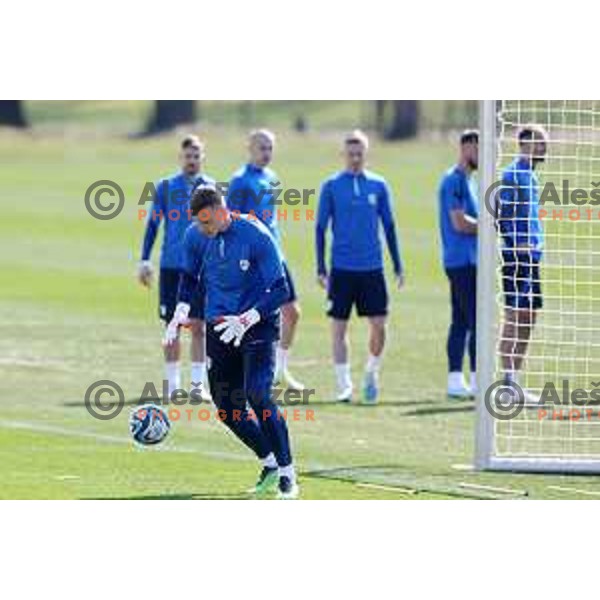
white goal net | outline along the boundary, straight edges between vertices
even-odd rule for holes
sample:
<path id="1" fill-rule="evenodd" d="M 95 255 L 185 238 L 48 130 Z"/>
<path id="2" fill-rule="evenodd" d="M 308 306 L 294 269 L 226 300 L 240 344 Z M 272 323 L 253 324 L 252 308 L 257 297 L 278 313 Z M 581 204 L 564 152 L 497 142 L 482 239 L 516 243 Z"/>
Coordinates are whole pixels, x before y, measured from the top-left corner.
<path id="1" fill-rule="evenodd" d="M 600 101 L 548 100 L 481 101 L 480 173 L 481 181 L 480 247 L 478 301 L 479 398 L 476 463 L 480 468 L 534 471 L 600 472 Z M 545 157 L 532 145 L 543 138 L 545 132 L 547 136 Z"/>

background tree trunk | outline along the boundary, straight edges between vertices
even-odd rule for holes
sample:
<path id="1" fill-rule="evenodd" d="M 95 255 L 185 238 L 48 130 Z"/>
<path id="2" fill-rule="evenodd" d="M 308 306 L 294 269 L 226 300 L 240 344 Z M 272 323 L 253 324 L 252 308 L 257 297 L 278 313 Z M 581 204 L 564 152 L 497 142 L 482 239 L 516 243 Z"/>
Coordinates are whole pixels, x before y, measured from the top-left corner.
<path id="1" fill-rule="evenodd" d="M 24 113 L 23 101 L 15 100 L 2 100 L 0 103 L 0 125 L 6 125 L 15 127 L 24 128 L 28 126 L 27 120 Z"/>
<path id="2" fill-rule="evenodd" d="M 417 135 L 419 127 L 419 102 L 415 100 L 391 100 L 387 101 L 375 101 L 376 122 L 378 130 L 385 140 L 400 140 L 413 138 Z"/>
<path id="3" fill-rule="evenodd" d="M 194 100 L 177 100 L 173 101 L 161 100 L 155 101 L 154 112 L 150 120 L 146 129 L 146 134 L 154 134 L 173 129 L 179 125 L 189 123 L 193 123 L 196 119 L 196 104 Z"/>

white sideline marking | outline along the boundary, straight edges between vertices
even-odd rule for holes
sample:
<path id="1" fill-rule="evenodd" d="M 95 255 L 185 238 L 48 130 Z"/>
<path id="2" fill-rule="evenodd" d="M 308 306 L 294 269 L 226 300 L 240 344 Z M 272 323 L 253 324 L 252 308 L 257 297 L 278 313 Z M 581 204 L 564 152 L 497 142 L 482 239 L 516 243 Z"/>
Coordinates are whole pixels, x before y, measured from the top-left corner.
<path id="1" fill-rule="evenodd" d="M 387 486 L 378 484 L 364 483 L 356 483 L 357 487 L 394 492 L 410 495 L 414 495 L 418 493 L 418 490 L 409 488 L 397 487 Z"/>
<path id="2" fill-rule="evenodd" d="M 552 486 L 547 486 L 547 489 L 561 492 L 570 493 L 576 493 L 584 495 L 596 496 L 600 496 L 600 491 L 595 491 L 575 488 L 558 486 L 550 485 Z"/>
<path id="3" fill-rule="evenodd" d="M 101 442 L 122 444 L 130 446 L 134 444 L 127 436 L 118 436 L 98 433 L 84 430 L 76 430 L 40 422 L 10 420 L 12 421 L 0 420 L 0 428 L 26 430 L 36 432 L 91 439 Z M 210 458 L 244 461 L 253 461 L 251 457 L 231 452 L 205 450 L 196 448 L 189 446 L 176 446 L 171 442 L 155 451 L 170 452 L 193 453 Z"/>
<path id="4" fill-rule="evenodd" d="M 0 366 L 11 366 L 19 368 L 34 368 L 54 370 L 69 372 L 73 372 L 77 369 L 68 367 L 63 362 L 38 359 L 17 358 L 17 357 L 12 358 L 2 357 L 0 360 Z"/>
<path id="5" fill-rule="evenodd" d="M 486 491 L 498 493 L 503 494 L 515 494 L 520 495 L 527 496 L 528 494 L 527 490 L 508 488 L 499 487 L 487 485 L 471 483 L 464 482 L 460 482 L 458 486 L 464 489 L 468 489 Z"/>
<path id="6" fill-rule="evenodd" d="M 450 466 L 452 467 L 451 468 L 458 471 L 463 471 L 470 472 L 475 470 L 473 465 L 469 464 L 454 464 Z"/>

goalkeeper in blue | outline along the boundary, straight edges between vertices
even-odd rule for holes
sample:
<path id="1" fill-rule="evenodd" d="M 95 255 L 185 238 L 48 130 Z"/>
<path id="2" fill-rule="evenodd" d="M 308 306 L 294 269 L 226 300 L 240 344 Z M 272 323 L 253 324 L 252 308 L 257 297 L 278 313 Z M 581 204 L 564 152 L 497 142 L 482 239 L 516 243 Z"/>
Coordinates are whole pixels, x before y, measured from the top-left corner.
<path id="1" fill-rule="evenodd" d="M 279 249 L 267 228 L 259 220 L 246 216 L 233 216 L 226 206 L 220 191 L 215 186 L 201 186 L 193 194 L 190 211 L 198 219 L 186 232 L 184 245 L 186 265 L 179 289 L 178 302 L 173 319 L 167 328 L 166 343 L 176 340 L 179 328 L 187 322 L 195 295 L 205 296 L 205 316 L 207 327 L 208 378 L 213 399 L 222 421 L 261 461 L 263 467 L 255 488 L 259 495 L 277 487 L 280 499 L 292 499 L 299 496 L 286 422 L 272 398 L 275 344 L 280 332 L 280 309 L 290 295 Z"/>
<path id="2" fill-rule="evenodd" d="M 281 237 L 277 218 L 278 210 L 275 204 L 274 191 L 280 184 L 278 177 L 269 167 L 272 161 L 275 145 L 275 135 L 267 129 L 260 129 L 251 132 L 248 139 L 249 161 L 233 175 L 227 190 L 227 205 L 231 210 L 244 214 L 253 214 L 265 224 L 281 249 Z M 295 285 L 287 261 L 283 260 L 284 269 L 289 291 L 288 297 L 281 309 L 281 334 L 276 351 L 275 385 L 284 384 L 290 389 L 303 390 L 305 386 L 292 376 L 288 366 L 290 349 L 293 343 L 297 326 L 300 316 L 300 310 Z"/>
<path id="3" fill-rule="evenodd" d="M 325 181 L 321 190 L 316 227 L 317 274 L 320 285 L 327 290 L 329 302 L 328 316 L 332 319 L 333 348 L 338 402 L 350 402 L 353 390 L 348 353 L 347 328 L 354 305 L 359 316 L 367 317 L 369 322 L 369 351 L 363 382 L 363 396 L 366 403 L 375 404 L 378 396 L 378 376 L 385 343 L 388 308 L 388 296 L 385 279 L 380 225 L 382 227 L 393 264 L 395 284 L 399 289 L 403 286 L 404 278 L 392 209 L 392 199 L 389 187 L 384 178 L 366 169 L 366 161 L 369 144 L 366 135 L 359 130 L 344 138 L 343 149 L 345 168 Z M 332 232 L 331 262 L 328 270 L 325 259 L 327 231 L 330 225 Z"/>
<path id="4" fill-rule="evenodd" d="M 500 351 L 506 384 L 515 383 L 522 368 L 539 310 L 543 306 L 540 267 L 543 253 L 544 239 L 543 227 L 539 214 L 539 180 L 535 169 L 546 160 L 548 137 L 546 131 L 538 125 L 528 125 L 518 131 L 519 154 L 503 172 L 499 197 L 497 223 L 502 242 L 502 275 L 505 305 L 505 316 L 500 345 Z M 535 404 L 540 400 L 524 389 L 525 404 Z"/>
<path id="5" fill-rule="evenodd" d="M 448 374 L 447 392 L 449 397 L 459 399 L 473 396 L 476 392 L 476 309 L 477 281 L 477 247 L 478 217 L 477 196 L 472 176 L 478 167 L 478 132 L 474 130 L 467 130 L 460 137 L 460 154 L 458 163 L 448 170 L 442 180 L 439 191 L 439 201 L 438 205 L 443 265 L 449 282 L 451 303 L 451 320 L 447 340 Z M 466 346 L 469 352 L 470 386 L 466 383 L 463 373 L 463 363 Z"/>
<path id="6" fill-rule="evenodd" d="M 163 234 L 160 258 L 159 294 L 159 317 L 165 324 L 169 323 L 174 313 L 180 276 L 184 265 L 183 240 L 184 234 L 191 221 L 189 214 L 189 204 L 192 191 L 199 184 L 214 183 L 214 180 L 203 173 L 202 168 L 205 155 L 203 143 L 195 136 L 189 134 L 181 141 L 179 158 L 181 167 L 179 171 L 157 183 L 151 210 L 148 214 L 138 270 L 138 279 L 143 286 L 150 287 L 153 280 L 153 265 L 151 261 L 151 254 L 162 222 Z M 192 304 L 190 314 L 189 327 L 191 334 L 191 388 L 198 388 L 202 397 L 207 397 L 204 385 L 206 377 L 205 358 L 204 323 L 202 319 L 202 310 L 201 299 L 197 297 Z M 165 362 L 165 374 L 168 385 L 169 398 L 175 390 L 182 389 L 180 366 L 181 344 L 177 341 L 163 349 Z"/>

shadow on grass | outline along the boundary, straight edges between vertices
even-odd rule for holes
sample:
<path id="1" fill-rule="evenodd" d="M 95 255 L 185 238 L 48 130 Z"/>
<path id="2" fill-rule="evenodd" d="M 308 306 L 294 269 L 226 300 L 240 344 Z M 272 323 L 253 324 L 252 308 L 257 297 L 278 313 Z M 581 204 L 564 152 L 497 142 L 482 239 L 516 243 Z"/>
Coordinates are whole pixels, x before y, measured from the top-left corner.
<path id="1" fill-rule="evenodd" d="M 420 408 L 410 411 L 404 412 L 402 416 L 430 416 L 443 414 L 466 413 L 475 411 L 475 407 L 473 403 L 459 403 L 443 406 L 437 406 Z"/>
<path id="2" fill-rule="evenodd" d="M 254 496 L 243 493 L 214 493 L 216 494 L 204 493 L 183 492 L 174 494 L 153 494 L 137 496 L 94 497 L 86 497 L 81 499 L 88 500 L 247 500 L 254 499 Z"/>

